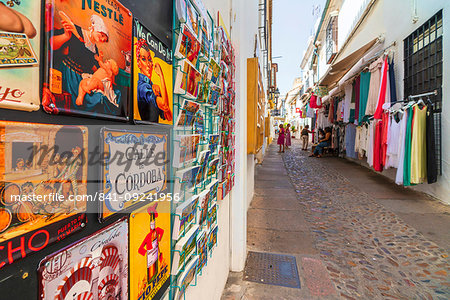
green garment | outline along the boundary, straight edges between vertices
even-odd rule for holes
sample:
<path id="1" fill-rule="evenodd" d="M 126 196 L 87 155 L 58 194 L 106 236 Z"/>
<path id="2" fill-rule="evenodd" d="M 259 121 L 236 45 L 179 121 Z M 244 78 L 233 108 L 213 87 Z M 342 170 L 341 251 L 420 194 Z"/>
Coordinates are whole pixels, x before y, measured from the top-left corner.
<path id="1" fill-rule="evenodd" d="M 360 95 L 359 112 L 357 112 L 359 117 L 358 119 L 360 126 L 365 120 L 366 122 L 367 118 L 364 118 L 368 99 L 370 82 L 371 74 L 370 72 L 362 72 L 360 76 Z"/>
<path id="2" fill-rule="evenodd" d="M 407 110 L 407 122 L 406 126 L 405 143 L 404 161 L 404 165 L 403 182 L 404 186 L 410 186 L 414 184 L 411 184 L 411 153 L 412 137 L 412 133 L 413 127 L 412 129 L 413 113 L 413 109 L 414 108 L 410 107 Z"/>

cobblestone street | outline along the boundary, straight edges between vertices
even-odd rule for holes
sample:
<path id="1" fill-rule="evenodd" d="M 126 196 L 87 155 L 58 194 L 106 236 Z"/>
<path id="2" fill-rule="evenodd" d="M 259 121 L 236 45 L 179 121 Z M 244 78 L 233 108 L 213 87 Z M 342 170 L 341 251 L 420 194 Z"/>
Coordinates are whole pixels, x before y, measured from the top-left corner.
<path id="1" fill-rule="evenodd" d="M 292 147 L 283 154 L 276 153 L 276 145 L 271 144 L 266 159 L 256 175 L 255 196 L 248 213 L 248 246 L 250 251 L 282 253 L 290 253 L 296 257 L 302 289 L 293 289 L 243 281 L 241 273 L 231 273 L 223 299 L 443 299 L 450 299 L 450 266 L 448 258 L 449 242 L 450 209 L 425 195 L 398 187 L 365 168 L 338 158 L 326 157 L 320 159 L 308 157 L 309 152 L 302 151 L 299 142 L 294 141 Z M 286 182 L 284 175 L 291 180 Z M 286 171 L 282 169 L 283 161 Z"/>

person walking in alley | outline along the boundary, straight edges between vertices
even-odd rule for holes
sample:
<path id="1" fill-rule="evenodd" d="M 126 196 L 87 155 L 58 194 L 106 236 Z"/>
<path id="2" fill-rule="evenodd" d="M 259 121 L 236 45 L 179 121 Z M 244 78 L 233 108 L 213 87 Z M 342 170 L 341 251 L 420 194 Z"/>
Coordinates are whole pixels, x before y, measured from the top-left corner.
<path id="1" fill-rule="evenodd" d="M 287 124 L 285 132 L 285 145 L 286 149 L 289 149 L 289 146 L 291 146 L 291 137 L 290 124 Z"/>
<path id="2" fill-rule="evenodd" d="M 279 128 L 278 137 L 277 144 L 278 144 L 280 148 L 279 149 L 279 153 L 284 152 L 285 150 L 285 130 L 282 123 L 281 125 L 280 123 Z"/>
<path id="3" fill-rule="evenodd" d="M 309 129 L 309 125 L 305 125 L 301 132 L 302 146 L 302 150 L 306 151 L 308 147 L 309 139 L 309 133 L 311 133 L 311 131 Z"/>
<path id="4" fill-rule="evenodd" d="M 309 156 L 311 157 L 314 156 L 319 158 L 322 157 L 323 150 L 325 147 L 329 147 L 331 142 L 331 133 L 332 131 L 330 127 L 326 127 L 328 128 L 325 128 L 325 137 L 321 139 L 319 139 L 319 142 L 316 146 L 313 153 Z"/>

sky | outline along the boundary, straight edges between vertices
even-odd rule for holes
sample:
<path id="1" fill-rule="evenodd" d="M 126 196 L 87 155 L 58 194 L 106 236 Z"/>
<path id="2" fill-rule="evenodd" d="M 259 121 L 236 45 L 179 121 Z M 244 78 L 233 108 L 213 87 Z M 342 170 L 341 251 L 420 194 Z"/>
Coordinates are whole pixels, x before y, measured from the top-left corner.
<path id="1" fill-rule="evenodd" d="M 325 0 L 273 0 L 273 41 L 273 62 L 278 63 L 277 84 L 281 95 L 285 95 L 291 88 L 295 78 L 301 76 L 300 65 L 303 57 L 303 53 L 307 46 L 308 39 L 313 33 L 313 29 L 316 19 L 321 17 L 322 10 L 326 2 Z M 313 6 L 319 6 L 320 10 L 313 17 Z M 279 56 L 283 56 L 280 58 L 274 58 Z"/>

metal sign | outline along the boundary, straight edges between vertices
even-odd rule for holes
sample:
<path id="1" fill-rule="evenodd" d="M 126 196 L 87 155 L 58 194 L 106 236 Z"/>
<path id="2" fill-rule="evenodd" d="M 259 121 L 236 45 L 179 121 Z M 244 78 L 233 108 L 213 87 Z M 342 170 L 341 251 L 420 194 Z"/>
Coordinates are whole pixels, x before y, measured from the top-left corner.
<path id="1" fill-rule="evenodd" d="M 100 218 L 104 219 L 118 212 L 124 211 L 132 206 L 136 207 L 152 201 L 167 189 L 168 165 L 168 134 L 154 134 L 146 132 L 124 131 L 113 130 L 104 128 L 102 131 L 102 138 L 103 152 L 106 158 L 102 167 L 102 173 L 101 194 L 104 198 L 100 202 Z"/>
<path id="2" fill-rule="evenodd" d="M 19 20 L 19 24 L 12 22 L 1 22 L 0 27 L 0 108 L 4 108 L 29 111 L 39 110 L 39 63 L 38 59 L 40 56 L 40 19 L 41 3 L 38 1 L 8 1 L 7 5 L 2 5 L 1 15 L 3 20 Z"/>
<path id="3" fill-rule="evenodd" d="M 128 97 L 130 93 L 131 79 L 132 13 L 116 0 L 105 0 L 87 1 L 83 0 L 65 1 L 48 0 L 45 9 L 47 58 L 42 98 L 42 104 L 45 111 L 54 114 L 71 114 L 124 120 L 128 118 Z"/>
<path id="4" fill-rule="evenodd" d="M 130 250 L 129 254 L 130 258 L 130 299 L 137 300 L 142 300 L 153 299 L 156 294 L 162 294 L 169 284 L 171 256 L 171 226 L 170 203 L 167 198 L 162 198 L 132 213 L 130 219 Z"/>
<path id="5" fill-rule="evenodd" d="M 133 44 L 134 52 L 133 56 L 134 68 L 133 74 L 134 90 L 133 100 L 134 116 L 134 120 L 138 122 L 147 122 L 167 124 L 173 124 L 173 90 L 172 75 L 173 71 L 172 62 L 172 50 L 166 47 L 136 19 L 134 21 L 134 31 Z"/>
<path id="6" fill-rule="evenodd" d="M 128 299 L 128 220 L 123 219 L 72 245 L 53 254 L 41 261 L 38 272 L 40 281 L 40 288 L 39 299 L 58 299 L 62 300 L 73 299 L 97 299 L 101 300 L 116 299 Z"/>
<path id="7" fill-rule="evenodd" d="M 85 213 L 87 205 L 87 166 L 85 157 L 88 146 L 88 135 L 86 127 L 76 126 L 49 125 L 13 122 L 0 122 L 0 258 L 0 268 L 13 263 L 22 258 L 39 251 L 81 229 L 86 223 Z"/>

